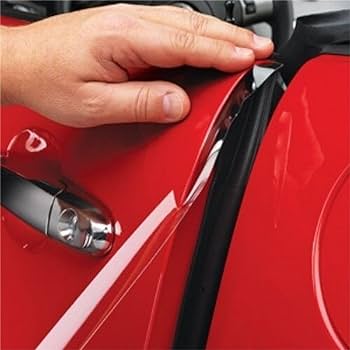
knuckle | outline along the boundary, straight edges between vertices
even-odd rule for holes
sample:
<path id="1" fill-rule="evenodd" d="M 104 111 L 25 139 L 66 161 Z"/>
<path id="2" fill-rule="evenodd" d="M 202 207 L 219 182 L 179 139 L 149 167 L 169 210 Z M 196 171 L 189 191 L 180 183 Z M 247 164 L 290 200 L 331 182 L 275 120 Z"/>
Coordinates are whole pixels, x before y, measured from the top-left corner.
<path id="1" fill-rule="evenodd" d="M 182 16 L 187 16 L 191 14 L 194 11 L 188 8 L 180 7 L 172 5 L 168 7 L 171 7 L 172 11 L 181 15 Z"/>
<path id="2" fill-rule="evenodd" d="M 151 91 L 149 87 L 145 86 L 144 86 L 140 88 L 138 93 L 136 97 L 136 100 L 134 104 L 134 113 L 135 121 L 138 122 L 145 122 L 149 120 L 150 118 L 150 101 Z"/>
<path id="3" fill-rule="evenodd" d="M 110 7 L 114 7 L 116 10 L 120 10 L 121 12 L 128 11 L 133 9 L 133 5 L 126 3 L 118 3 L 113 5 Z"/>
<path id="4" fill-rule="evenodd" d="M 110 104 L 113 99 L 113 90 L 109 85 L 101 86 L 93 82 L 81 84 L 75 91 L 72 91 L 72 95 L 71 100 L 75 101 L 75 105 L 77 109 L 79 117 L 76 122 L 79 123 L 79 127 L 88 127 L 95 126 L 101 124 L 108 119 L 110 112 Z"/>
<path id="5" fill-rule="evenodd" d="M 80 126 L 92 126 L 98 124 L 98 120 L 100 120 L 104 113 L 104 112 L 106 105 L 106 100 L 104 96 L 102 95 L 94 95 L 87 97 L 82 100 L 82 107 L 84 118 L 81 118 L 80 122 Z"/>
<path id="6" fill-rule="evenodd" d="M 250 30 L 242 29 L 242 34 L 245 35 L 247 41 L 249 42 L 253 41 L 253 34 Z"/>
<path id="7" fill-rule="evenodd" d="M 232 36 L 235 37 L 239 35 L 239 27 L 235 25 L 231 26 L 231 28 Z"/>
<path id="8" fill-rule="evenodd" d="M 236 26 L 232 26 L 231 28 L 232 36 L 237 39 L 236 40 L 240 39 L 240 41 L 245 41 L 243 42 L 249 43 L 253 41 L 253 33 L 249 30 Z"/>
<path id="9" fill-rule="evenodd" d="M 101 14 L 98 23 L 92 23 L 95 28 L 97 27 L 108 32 L 112 32 L 116 34 L 120 34 L 125 35 L 138 26 L 138 21 L 135 17 L 125 14 L 116 13 L 110 12 L 111 13 L 104 12 L 106 13 Z"/>
<path id="10" fill-rule="evenodd" d="M 249 42 L 253 40 L 253 33 L 249 30 L 243 28 L 237 27 L 235 27 L 235 36 L 240 37 L 244 40 L 244 41 Z"/>
<path id="11" fill-rule="evenodd" d="M 207 31 L 208 24 L 208 20 L 203 16 L 197 13 L 192 11 L 190 14 L 190 25 L 192 29 L 194 32 L 195 33 L 199 35 L 205 35 Z"/>
<path id="12" fill-rule="evenodd" d="M 214 49 L 214 53 L 213 58 L 214 56 L 214 60 L 213 62 L 219 61 L 221 57 L 224 50 L 225 45 L 221 42 L 217 40 L 216 40 L 214 45 L 215 45 Z"/>
<path id="13" fill-rule="evenodd" d="M 186 32 L 181 30 L 177 30 L 173 36 L 173 45 L 175 49 L 187 51 L 187 50 L 191 50 L 194 48 L 195 44 L 195 37 L 193 33 Z"/>

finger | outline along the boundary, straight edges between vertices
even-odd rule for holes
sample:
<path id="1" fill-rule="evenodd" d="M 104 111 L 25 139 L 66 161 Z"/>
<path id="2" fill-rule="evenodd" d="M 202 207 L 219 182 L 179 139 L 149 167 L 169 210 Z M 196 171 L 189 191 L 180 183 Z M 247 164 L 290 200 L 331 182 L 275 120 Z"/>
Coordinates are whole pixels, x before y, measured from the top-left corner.
<path id="1" fill-rule="evenodd" d="M 197 12 L 179 8 L 174 6 L 145 6 L 139 5 L 135 6 L 129 5 L 123 5 L 126 11 L 137 14 L 140 18 L 151 21 L 156 23 L 170 26 L 202 36 L 231 42 L 237 46 L 242 47 L 249 48 L 253 50 L 257 58 L 265 58 L 271 55 L 273 50 L 273 44 L 270 39 L 256 35 L 249 30 L 228 23 L 211 16 L 201 14 Z"/>
<path id="2" fill-rule="evenodd" d="M 93 126 L 105 124 L 122 123 L 170 123 L 178 121 L 182 119 L 189 113 L 190 107 L 190 102 L 189 98 L 183 89 L 173 83 L 161 81 L 143 82 L 138 82 L 135 81 L 116 84 L 93 82 L 86 84 L 85 93 L 90 96 L 88 100 L 94 101 L 95 107 L 88 103 L 89 109 L 85 109 L 85 119 L 82 126 Z"/>
<path id="3" fill-rule="evenodd" d="M 113 49 L 113 56 L 117 63 L 124 67 L 136 66 L 138 60 L 140 65 L 147 65 L 162 67 L 174 67 L 184 65 L 189 65 L 197 67 L 211 67 L 228 72 L 235 72 L 249 67 L 253 63 L 255 58 L 252 50 L 238 47 L 229 42 L 196 35 L 192 33 L 175 28 L 141 20 L 138 20 L 133 26 L 129 26 L 127 34 L 118 33 L 119 39 L 111 41 Z M 123 49 L 124 45 L 128 50 Z"/>

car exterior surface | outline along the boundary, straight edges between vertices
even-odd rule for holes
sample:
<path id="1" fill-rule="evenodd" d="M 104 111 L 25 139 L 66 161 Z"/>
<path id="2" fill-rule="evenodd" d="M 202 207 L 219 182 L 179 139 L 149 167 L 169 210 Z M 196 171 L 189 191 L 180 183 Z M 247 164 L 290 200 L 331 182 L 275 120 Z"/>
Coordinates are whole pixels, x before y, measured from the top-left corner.
<path id="1" fill-rule="evenodd" d="M 274 61 L 257 62 L 252 69 L 232 75 L 186 68 L 154 72 L 147 79 L 161 78 L 173 81 L 186 88 L 192 102 L 192 111 L 186 120 L 173 126 L 147 125 L 117 125 L 83 129 L 75 129 L 59 125 L 21 106 L 2 106 L 1 150 L 2 166 L 27 181 L 49 185 L 63 191 L 69 191 L 106 209 L 113 238 L 112 249 L 101 256 L 95 256 L 48 237 L 3 204 L 1 216 L 1 347 L 5 349 L 60 349 L 64 348 L 111 349 L 207 348 L 216 349 L 350 349 L 350 328 L 349 175 L 350 57 L 343 53 L 321 52 L 303 63 L 286 87 L 282 81 L 284 68 Z M 229 203 L 237 201 L 236 215 L 231 215 L 227 205 L 218 206 L 214 216 L 217 223 L 231 217 L 221 265 L 214 270 L 216 246 L 222 244 L 220 224 L 209 227 L 210 243 L 206 253 L 214 258 L 205 264 L 201 251 L 211 206 L 215 198 L 223 198 Z M 259 134 L 252 133 L 255 149 L 247 150 L 238 142 L 229 150 L 228 140 L 245 134 L 251 124 L 244 124 L 246 116 L 254 120 L 261 111 L 253 109 L 259 104 L 269 106 Z M 233 162 L 234 183 L 228 183 L 220 197 L 216 197 L 219 186 L 218 175 L 238 152 L 243 155 Z M 205 326 L 195 323 L 201 314 L 195 307 L 208 293 L 212 306 Z M 252 78 L 258 69 L 272 71 L 259 86 Z M 252 153 L 246 177 L 240 186 L 237 181 L 244 172 L 245 152 Z M 2 25 L 24 25 L 22 21 L 2 16 Z M 195 289 L 190 287 L 197 270 L 201 274 Z M 231 195 L 227 188 L 241 187 L 241 195 Z M 12 193 L 20 201 L 28 201 L 15 188 Z M 42 215 L 33 204 L 29 209 L 35 215 Z M 192 312 L 193 324 L 189 324 L 187 315 Z M 211 274 L 217 279 L 212 287 Z M 197 264 L 207 267 L 198 270 Z"/>

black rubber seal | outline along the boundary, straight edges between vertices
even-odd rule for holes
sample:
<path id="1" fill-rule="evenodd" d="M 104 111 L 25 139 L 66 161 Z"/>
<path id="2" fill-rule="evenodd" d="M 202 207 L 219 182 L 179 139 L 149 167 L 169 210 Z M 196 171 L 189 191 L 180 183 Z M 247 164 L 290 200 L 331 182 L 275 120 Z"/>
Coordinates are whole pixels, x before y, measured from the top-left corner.
<path id="1" fill-rule="evenodd" d="M 280 80 L 279 72 L 275 72 L 244 104 L 238 116 L 229 130 L 217 162 L 217 170 L 210 190 L 190 272 L 177 325 L 173 348 L 178 349 L 201 349 L 205 347 L 226 259 L 232 236 L 246 186 L 258 149 L 272 113 L 283 91 L 279 84 Z"/>
<path id="2" fill-rule="evenodd" d="M 302 65 L 311 59 L 322 54 L 346 55 L 350 55 L 350 10 L 342 10 L 340 11 L 330 12 L 301 17 L 297 21 L 296 27 L 292 36 L 286 45 L 276 54 L 275 58 L 284 64 L 282 72 L 283 77 L 286 83 L 290 82 Z"/>

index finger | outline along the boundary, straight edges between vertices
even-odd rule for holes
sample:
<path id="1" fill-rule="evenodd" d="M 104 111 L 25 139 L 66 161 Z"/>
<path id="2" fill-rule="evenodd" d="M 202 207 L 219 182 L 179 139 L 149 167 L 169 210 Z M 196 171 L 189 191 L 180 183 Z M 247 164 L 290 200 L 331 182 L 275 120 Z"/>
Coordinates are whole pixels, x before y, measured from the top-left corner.
<path id="1" fill-rule="evenodd" d="M 166 25 L 194 33 L 194 34 L 220 40 L 228 41 L 240 47 L 249 48 L 253 50 L 257 58 L 264 58 L 270 56 L 273 50 L 273 44 L 270 39 L 256 35 L 249 30 L 233 25 L 214 17 L 193 11 L 172 6 L 165 6 L 123 5 L 123 11 L 137 14 L 140 18 L 160 24 Z"/>
<path id="2" fill-rule="evenodd" d="M 130 62 L 137 67 L 138 60 L 142 67 L 145 63 L 151 66 L 164 67 L 175 67 L 183 65 L 189 65 L 197 67 L 215 68 L 227 72 L 235 72 L 249 67 L 254 61 L 255 57 L 253 51 L 249 49 L 239 47 L 230 42 L 218 39 L 211 38 L 199 35 L 173 27 L 159 24 L 142 20 L 138 20 L 134 25 L 129 26 L 127 34 L 113 41 L 113 58 L 124 67 L 130 68 Z M 125 44 L 129 46 L 131 50 L 130 54 L 126 56 L 121 49 L 120 40 L 124 40 Z"/>

